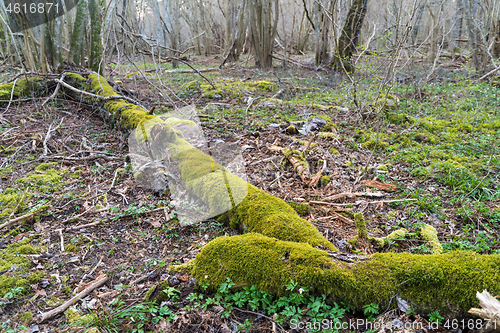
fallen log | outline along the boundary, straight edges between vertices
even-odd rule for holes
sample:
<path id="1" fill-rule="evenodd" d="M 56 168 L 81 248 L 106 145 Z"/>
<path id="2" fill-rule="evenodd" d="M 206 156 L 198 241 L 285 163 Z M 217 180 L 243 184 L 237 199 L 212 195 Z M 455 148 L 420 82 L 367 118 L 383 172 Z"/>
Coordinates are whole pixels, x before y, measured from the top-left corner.
<path id="1" fill-rule="evenodd" d="M 437 310 L 441 313 L 463 315 L 473 306 L 477 306 L 476 291 L 485 289 L 500 292 L 500 255 L 482 255 L 465 251 L 457 251 L 436 255 L 418 255 L 406 253 L 377 253 L 365 260 L 349 264 L 330 256 L 328 252 L 316 249 L 308 244 L 282 241 L 257 234 L 246 234 L 241 236 L 220 237 L 207 244 L 192 262 L 173 269 L 184 269 L 191 272 L 196 281 L 206 281 L 210 283 L 210 291 L 216 291 L 219 285 L 229 277 L 236 284 L 256 285 L 262 290 L 278 295 L 287 295 L 286 286 L 292 278 L 300 286 L 306 286 L 313 294 L 326 294 L 331 301 L 348 301 L 358 310 L 367 304 L 375 303 L 386 309 L 392 297 L 396 295 L 410 303 L 412 307 L 418 311 L 429 312 Z"/>
<path id="2" fill-rule="evenodd" d="M 437 310 L 455 315 L 463 315 L 471 306 L 477 306 L 476 291 L 487 289 L 495 293 L 500 293 L 500 255 L 479 255 L 473 252 L 456 251 L 438 255 L 417 255 L 406 253 L 394 253 L 376 254 L 361 262 L 347 263 L 321 249 L 335 250 L 334 246 L 323 237 L 315 227 L 302 218 L 284 201 L 254 187 L 226 170 L 202 152 L 192 147 L 184 138 L 182 132 L 173 128 L 176 119 L 162 120 L 141 107 L 121 99 L 93 100 L 102 107 L 103 115 L 109 117 L 128 129 L 141 128 L 143 135 L 138 135 L 138 140 L 151 140 L 151 130 L 156 126 L 157 134 L 155 138 L 170 150 L 172 159 L 179 163 L 182 179 L 190 191 L 197 195 L 213 209 L 225 208 L 239 196 L 245 195 L 239 204 L 221 215 L 220 219 L 233 227 L 253 232 L 240 236 L 220 237 L 207 244 L 194 260 L 175 269 L 183 269 L 192 273 L 197 282 L 207 281 L 213 291 L 228 277 L 238 284 L 255 285 L 266 291 L 279 295 L 286 293 L 285 286 L 291 278 L 314 293 L 327 295 L 332 301 L 349 301 L 356 309 L 373 302 L 386 307 L 393 296 L 397 295 L 413 305 L 417 311 Z M 67 73 L 66 78 L 74 87 L 106 97 L 119 96 L 102 76 L 91 74 L 86 78 L 74 73 Z M 230 193 L 228 200 L 220 200 L 225 196 L 212 189 L 223 187 Z M 67 93 L 80 99 L 82 95 L 68 89 Z M 9 91 L 1 85 L 0 91 Z"/>

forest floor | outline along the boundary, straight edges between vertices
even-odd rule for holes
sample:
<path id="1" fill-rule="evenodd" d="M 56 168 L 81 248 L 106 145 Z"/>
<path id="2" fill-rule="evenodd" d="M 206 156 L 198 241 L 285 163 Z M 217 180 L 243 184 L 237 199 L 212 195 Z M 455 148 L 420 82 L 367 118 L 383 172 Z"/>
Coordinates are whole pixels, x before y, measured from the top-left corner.
<path id="1" fill-rule="evenodd" d="M 396 80 L 384 82 L 383 59 L 372 56 L 362 63 L 359 74 L 354 75 L 355 85 L 339 74 L 281 65 L 269 72 L 250 67 L 241 62 L 219 71 L 202 72 L 206 80 L 195 73 L 169 73 L 171 64 L 162 64 L 158 73 L 150 62 L 136 65 L 148 75 L 142 75 L 131 65 L 113 65 L 108 70 L 117 87 L 159 115 L 172 111 L 172 102 L 178 107 L 195 104 L 207 142 L 236 142 L 241 149 L 249 182 L 288 202 L 304 204 L 300 213 L 342 251 L 360 253 L 346 242 L 358 233 L 351 213 L 363 212 L 370 236 L 383 237 L 400 228 L 408 229 L 406 236 L 392 241 L 382 249 L 375 245 L 361 250 L 366 253 L 391 252 L 432 253 L 432 247 L 418 235 L 424 224 L 434 226 L 445 251 L 460 249 L 489 253 L 500 252 L 500 151 L 500 89 L 487 82 L 476 83 L 465 65 L 442 60 L 442 68 L 426 78 L 423 68 L 397 72 Z M 130 164 L 127 136 L 118 128 L 100 118 L 94 106 L 57 97 L 43 106 L 45 97 L 2 106 L 0 116 L 0 224 L 12 221 L 11 225 L 0 231 L 0 330 L 8 332 L 47 332 L 76 331 L 96 327 L 103 331 L 116 331 L 223 332 L 276 332 L 282 329 L 258 307 L 246 305 L 227 313 L 221 305 L 197 304 L 193 280 L 188 275 L 168 273 L 168 265 L 188 262 L 213 238 L 238 233 L 214 219 L 185 226 L 175 220 L 169 193 L 157 193 L 137 185 Z M 351 311 L 348 303 L 341 303 L 343 321 L 370 318 L 407 324 L 440 319 L 439 331 L 454 331 L 438 313 L 418 314 L 393 307 L 388 311 L 375 304 L 367 305 L 364 313 Z M 323 172 L 317 186 L 307 187 L 282 155 L 267 149 L 272 145 L 304 151 L 312 175 Z M 109 275 L 109 281 L 74 305 L 74 309 L 41 323 L 35 323 L 35 317 L 65 302 L 103 274 Z M 150 288 L 165 280 L 170 282 L 171 301 L 158 304 L 144 302 L 144 296 Z M 328 121 L 327 135 L 295 133 L 315 117 Z M 286 314 L 273 318 L 288 331 L 296 331 L 289 321 L 293 316 L 306 322 L 308 308 L 304 305 L 294 316 Z M 192 56 L 188 62 L 198 69 L 218 67 L 221 59 Z M 340 331 L 367 331 L 367 325 Z M 158 91 L 166 92 L 173 101 L 159 97 Z M 4 82 L 16 73 L 1 73 Z M 354 93 L 362 108 L 357 108 L 353 100 Z"/>

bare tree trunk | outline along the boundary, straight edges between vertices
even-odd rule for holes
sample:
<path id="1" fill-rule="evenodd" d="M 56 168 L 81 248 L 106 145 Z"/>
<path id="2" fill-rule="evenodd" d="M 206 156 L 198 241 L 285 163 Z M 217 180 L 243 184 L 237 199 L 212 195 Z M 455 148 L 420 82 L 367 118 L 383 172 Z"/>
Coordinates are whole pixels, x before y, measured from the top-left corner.
<path id="1" fill-rule="evenodd" d="M 274 39 L 276 35 L 279 12 L 278 0 L 255 0 L 249 2 L 249 14 L 252 39 L 252 43 L 255 55 L 256 66 L 263 68 L 268 68 L 272 67 L 272 55 L 274 43 Z M 274 12 L 272 6 L 274 3 Z"/>
<path id="2" fill-rule="evenodd" d="M 476 37 L 474 33 L 474 30 L 473 15 L 471 11 L 470 0 L 463 0 L 465 5 L 463 8 L 465 9 L 465 14 L 467 26 L 467 30 L 469 43 L 471 49 L 473 62 L 476 70 L 480 70 L 480 62 L 478 54 L 478 47 L 476 41 Z"/>
<path id="3" fill-rule="evenodd" d="M 416 18 L 412 33 L 413 43 L 415 43 L 417 42 L 418 34 L 420 27 L 421 22 L 426 5 L 426 3 L 422 4 L 418 7 Z M 460 1 L 462 0 L 457 0 Z"/>
<path id="4" fill-rule="evenodd" d="M 102 74 L 104 65 L 102 61 L 102 50 L 103 48 L 101 38 L 101 26 L 100 8 L 98 0 L 89 0 L 89 13 L 91 25 L 90 38 L 90 51 L 89 62 L 88 67 L 96 72 Z"/>
<path id="5" fill-rule="evenodd" d="M 351 62 L 352 56 L 356 50 L 357 42 L 364 20 L 366 13 L 368 0 L 355 0 L 351 6 L 349 11 L 337 45 L 337 51 L 332 61 L 329 66 L 339 71 L 343 70 L 343 66 L 348 72 L 353 72 L 355 68 Z"/>

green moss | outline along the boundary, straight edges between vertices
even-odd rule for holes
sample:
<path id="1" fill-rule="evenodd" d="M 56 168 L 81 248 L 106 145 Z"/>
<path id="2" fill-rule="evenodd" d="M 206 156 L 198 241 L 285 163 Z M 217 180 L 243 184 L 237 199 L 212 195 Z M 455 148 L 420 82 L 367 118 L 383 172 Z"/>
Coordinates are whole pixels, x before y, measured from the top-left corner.
<path id="1" fill-rule="evenodd" d="M 0 100 L 10 100 L 12 95 L 13 99 L 17 99 L 29 96 L 31 96 L 33 90 L 34 95 L 38 95 L 44 88 L 45 84 L 44 79 L 40 78 L 30 78 L 27 80 L 25 78 L 17 80 L 17 82 L 12 82 L 0 85 Z"/>
<path id="2" fill-rule="evenodd" d="M 195 90 L 200 88 L 200 82 L 196 80 L 195 80 L 188 82 L 182 85 L 181 88 L 183 88 L 187 90 Z"/>
<path id="3" fill-rule="evenodd" d="M 392 124 L 403 124 L 403 123 L 408 121 L 406 114 L 402 114 L 393 112 L 389 112 L 388 114 L 387 112 L 387 121 Z"/>
<path id="4" fill-rule="evenodd" d="M 394 253 L 375 254 L 367 260 L 351 264 L 335 260 L 324 251 L 315 249 L 308 244 L 282 241 L 252 233 L 239 236 L 220 237 L 210 242 L 196 257 L 192 274 L 197 282 L 207 280 L 210 284 L 209 291 L 215 291 L 228 277 L 237 284 L 255 285 L 261 289 L 277 295 L 287 295 L 286 286 L 292 278 L 300 286 L 307 286 L 312 294 L 325 294 L 334 302 L 349 301 L 356 310 L 369 303 L 376 303 L 383 307 L 387 307 L 391 298 L 396 294 L 408 301 L 419 311 L 431 311 L 438 310 L 442 313 L 462 314 L 479 303 L 475 296 L 477 290 L 500 291 L 500 255 L 480 255 L 470 252 L 451 252 L 441 255 L 416 255 L 404 253 Z"/>
<path id="5" fill-rule="evenodd" d="M 212 89 L 203 93 L 203 96 L 207 98 L 215 98 L 214 95 L 219 95 L 220 97 L 224 97 L 225 95 L 224 91 L 221 89 Z"/>
<path id="6" fill-rule="evenodd" d="M 310 143 L 309 142 L 308 140 L 297 139 L 293 141 L 305 147 L 306 146 Z M 313 142 L 312 142 L 309 147 L 312 148 L 313 148 L 317 147 L 317 143 Z"/>
<path id="7" fill-rule="evenodd" d="M 58 306 L 64 303 L 64 300 L 58 298 L 54 296 L 50 296 L 46 301 L 48 306 L 54 307 Z"/>
<path id="8" fill-rule="evenodd" d="M 250 84 L 253 85 L 257 87 L 261 90 L 266 91 L 274 91 L 278 89 L 278 86 L 268 81 L 255 81 Z"/>
<path id="9" fill-rule="evenodd" d="M 160 283 L 150 288 L 146 293 L 145 298 L 144 296 L 145 301 L 149 302 L 150 301 L 156 301 L 156 304 L 160 304 L 164 301 L 168 301 L 168 295 L 162 291 L 166 289 L 170 286 L 170 285 L 168 281 L 161 281 Z"/>
<path id="10" fill-rule="evenodd" d="M 65 246 L 65 252 L 77 252 L 78 250 L 77 246 L 74 244 L 69 244 Z"/>
<path id="11" fill-rule="evenodd" d="M 10 188 L 6 188 L 3 192 L 0 193 L 0 216 L 10 216 L 19 212 L 23 211 L 27 208 L 27 204 L 29 200 L 32 195 L 31 193 L 26 193 L 17 189 Z"/>
<path id="12" fill-rule="evenodd" d="M 329 183 L 331 178 L 329 177 L 331 176 L 322 176 L 320 179 L 322 184 L 326 185 L 327 184 Z"/>
<path id="13" fill-rule="evenodd" d="M 137 75 L 141 75 L 140 74 L 139 72 L 132 72 L 124 76 L 124 78 L 131 78 Z M 146 73 L 142 73 L 146 76 L 154 76 L 154 74 L 147 72 Z"/>
<path id="14" fill-rule="evenodd" d="M 332 147 L 333 148 L 330 148 L 329 152 L 333 155 L 340 155 L 340 153 L 337 149 Z"/>
<path id="15" fill-rule="evenodd" d="M 321 139 L 325 139 L 332 140 L 337 138 L 337 135 L 331 132 L 319 132 L 318 137 Z"/>
<path id="16" fill-rule="evenodd" d="M 12 244 L 3 249 L 0 250 L 0 272 L 4 272 L 4 274 L 0 275 L 0 298 L 11 289 L 17 286 L 25 287 L 29 287 L 30 282 L 36 281 L 39 276 L 37 273 L 29 274 L 29 267 L 31 263 L 30 259 L 24 256 L 26 254 L 34 254 L 38 253 L 38 248 L 29 245 L 30 237 L 20 242 Z"/>
<path id="17" fill-rule="evenodd" d="M 23 314 L 18 316 L 18 320 L 22 323 L 27 326 L 32 322 L 33 318 L 33 314 L 30 312 L 26 312 Z"/>
<path id="18" fill-rule="evenodd" d="M 366 226 L 366 222 L 364 218 L 362 213 L 355 213 L 354 215 L 355 225 L 356 223 L 357 233 L 358 239 L 365 239 L 365 241 L 368 237 L 367 229 Z"/>
<path id="19" fill-rule="evenodd" d="M 41 271 L 37 271 L 37 272 L 31 274 L 26 277 L 26 279 L 30 285 L 32 285 L 36 284 L 45 276 L 45 272 Z"/>
<path id="20" fill-rule="evenodd" d="M 34 247 L 30 245 L 23 245 L 17 248 L 17 252 L 20 254 L 37 254 L 38 252 L 38 250 Z"/>
<path id="21" fill-rule="evenodd" d="M 381 171 L 388 172 L 388 168 L 387 165 L 382 164 L 377 166 L 377 170 Z"/>
<path id="22" fill-rule="evenodd" d="M 399 99 L 398 97 L 389 94 L 389 95 L 380 98 L 375 102 L 375 106 L 378 108 L 384 110 L 382 111 L 396 110 L 398 109 Z"/>
<path id="23" fill-rule="evenodd" d="M 391 221 L 395 219 L 398 213 L 395 211 L 390 211 L 387 215 L 386 217 L 388 221 Z"/>
<path id="24" fill-rule="evenodd" d="M 229 222 L 232 227 L 242 229 L 250 232 L 257 233 L 282 240 L 308 243 L 313 246 L 322 245 L 330 249 L 334 249 L 334 246 L 323 237 L 316 228 L 307 221 L 299 217 L 292 207 L 282 200 L 264 192 L 249 184 L 248 194 L 242 202 L 235 208 L 223 215 L 222 220 Z"/>
<path id="25" fill-rule="evenodd" d="M 337 124 L 334 123 L 329 116 L 325 115 L 313 115 L 315 116 L 311 116 L 310 119 L 317 117 L 318 117 L 325 120 L 326 122 L 322 129 L 321 127 L 321 132 L 330 132 L 334 129 L 337 128 Z"/>
<path id="26" fill-rule="evenodd" d="M 51 167 L 58 166 L 58 163 L 56 162 L 52 162 L 48 163 L 42 163 L 36 167 L 35 166 L 35 171 L 43 172 L 48 171 L 49 168 Z"/>
<path id="27" fill-rule="evenodd" d="M 305 203 L 298 203 L 290 201 L 288 203 L 299 215 L 304 216 L 309 212 L 311 208 L 309 204 Z"/>
<path id="28" fill-rule="evenodd" d="M 287 127 L 285 131 L 289 134 L 294 135 L 298 133 L 298 132 L 295 126 L 293 125 L 291 125 Z"/>
<path id="29" fill-rule="evenodd" d="M 440 254 L 444 251 L 443 250 L 441 243 L 440 243 L 438 238 L 436 229 L 430 225 L 426 224 L 421 228 L 420 233 L 420 237 L 421 235 L 422 239 L 427 241 L 431 243 L 432 250 L 434 254 Z"/>

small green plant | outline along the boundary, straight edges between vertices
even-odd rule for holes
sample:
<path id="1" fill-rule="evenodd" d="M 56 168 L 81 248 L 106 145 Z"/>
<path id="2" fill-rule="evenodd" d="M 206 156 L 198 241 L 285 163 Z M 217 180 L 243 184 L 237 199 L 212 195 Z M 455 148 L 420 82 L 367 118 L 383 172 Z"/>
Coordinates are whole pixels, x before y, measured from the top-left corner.
<path id="1" fill-rule="evenodd" d="M 8 299 L 12 299 L 18 297 L 22 295 L 24 291 L 24 287 L 19 286 L 13 288 L 8 292 L 4 295 L 4 298 Z"/>
<path id="2" fill-rule="evenodd" d="M 435 311 L 430 313 L 429 316 L 429 321 L 432 322 L 437 322 L 438 324 L 442 324 L 441 323 L 444 318 L 440 315 L 438 310 Z"/>
<path id="3" fill-rule="evenodd" d="M 379 305 L 375 303 L 371 303 L 363 306 L 363 311 L 364 315 L 368 317 L 368 321 L 373 321 L 374 319 L 374 317 L 373 316 L 378 314 L 380 310 L 379 307 Z"/>

